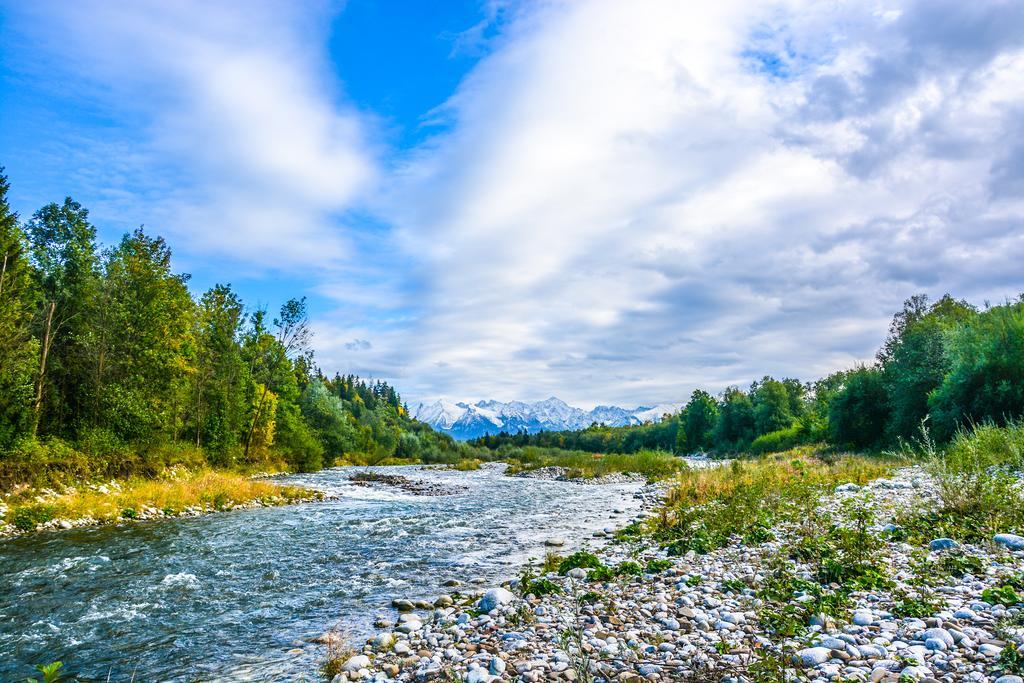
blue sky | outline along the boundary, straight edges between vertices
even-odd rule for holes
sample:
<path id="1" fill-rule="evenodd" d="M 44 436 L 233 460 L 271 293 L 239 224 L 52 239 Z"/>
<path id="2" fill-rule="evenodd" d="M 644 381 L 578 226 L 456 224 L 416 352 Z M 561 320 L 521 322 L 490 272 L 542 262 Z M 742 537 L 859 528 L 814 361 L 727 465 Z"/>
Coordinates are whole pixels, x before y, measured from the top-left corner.
<path id="1" fill-rule="evenodd" d="M 15 207 L 26 217 L 43 204 L 70 194 L 87 206 L 106 243 L 139 224 L 166 236 L 197 291 L 230 281 L 249 302 L 276 306 L 291 295 L 309 296 L 322 367 L 393 380 L 408 399 L 538 399 L 554 394 L 580 405 L 675 402 L 700 385 L 715 391 L 769 374 L 810 379 L 873 356 L 893 311 L 914 292 L 999 301 L 1024 289 L 1024 4 L 1012 2 L 718 2 L 468 2 L 100 1 L 0 2 L 0 165 L 7 166 Z"/>

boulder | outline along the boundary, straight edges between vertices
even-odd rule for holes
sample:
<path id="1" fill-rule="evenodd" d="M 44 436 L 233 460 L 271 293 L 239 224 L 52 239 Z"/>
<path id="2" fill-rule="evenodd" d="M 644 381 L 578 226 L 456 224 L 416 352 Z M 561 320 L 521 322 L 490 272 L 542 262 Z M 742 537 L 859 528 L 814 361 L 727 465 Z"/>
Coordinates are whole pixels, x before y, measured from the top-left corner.
<path id="1" fill-rule="evenodd" d="M 478 609 L 484 612 L 490 612 L 498 607 L 512 602 L 516 599 L 514 594 L 507 590 L 502 588 L 495 588 L 485 592 L 478 602 Z"/>
<path id="2" fill-rule="evenodd" d="M 342 667 L 342 671 L 351 673 L 359 671 L 361 669 L 368 668 L 370 665 L 370 660 L 368 656 L 364 655 L 355 655 L 347 660 Z"/>
<path id="3" fill-rule="evenodd" d="M 796 655 L 796 659 L 803 667 L 814 667 L 825 663 L 831 659 L 831 649 L 824 647 L 810 647 L 798 651 Z"/>
<path id="4" fill-rule="evenodd" d="M 928 548 L 932 551 L 938 551 L 956 548 L 960 545 L 956 541 L 950 538 L 938 538 L 931 541 Z"/>
<path id="5" fill-rule="evenodd" d="M 1005 533 L 995 535 L 993 540 L 996 543 L 1004 546 L 1010 550 L 1015 551 L 1019 551 L 1024 550 L 1024 537 L 1014 534 Z"/>

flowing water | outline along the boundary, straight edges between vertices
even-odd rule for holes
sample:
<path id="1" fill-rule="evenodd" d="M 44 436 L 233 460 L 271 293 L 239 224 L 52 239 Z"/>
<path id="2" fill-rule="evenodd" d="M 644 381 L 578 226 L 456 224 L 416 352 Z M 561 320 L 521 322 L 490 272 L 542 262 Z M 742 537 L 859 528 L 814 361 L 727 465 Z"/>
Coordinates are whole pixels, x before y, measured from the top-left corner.
<path id="1" fill-rule="evenodd" d="M 514 576 L 522 560 L 544 555 L 543 540 L 558 535 L 576 546 L 610 523 L 623 524 L 639 506 L 633 495 L 638 485 L 593 486 L 504 476 L 500 468 L 456 472 L 404 467 L 372 469 L 451 487 L 450 496 L 416 496 L 391 487 L 358 487 L 349 483 L 350 467 L 281 479 L 339 494 L 339 498 L 317 503 L 50 533 L 0 541 L 0 680 L 25 680 L 35 664 L 58 660 L 83 681 L 153 681 L 316 680 L 316 666 L 324 651 L 309 640 L 338 625 L 353 639 L 366 637 L 376 616 L 388 613 L 391 597 L 434 599 L 447 579 L 484 578 L 489 585 Z"/>

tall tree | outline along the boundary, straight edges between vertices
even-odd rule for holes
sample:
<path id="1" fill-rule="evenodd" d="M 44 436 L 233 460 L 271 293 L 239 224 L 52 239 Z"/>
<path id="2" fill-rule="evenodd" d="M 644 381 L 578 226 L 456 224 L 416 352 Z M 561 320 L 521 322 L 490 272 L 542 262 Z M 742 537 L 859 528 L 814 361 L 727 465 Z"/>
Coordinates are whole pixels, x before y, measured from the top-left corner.
<path id="1" fill-rule="evenodd" d="M 171 272 L 171 252 L 163 238 L 149 236 L 140 228 L 125 236 L 107 258 L 104 282 L 106 311 L 104 318 L 110 348 L 94 389 L 100 409 L 99 424 L 130 440 L 148 440 L 159 435 L 171 440 L 177 437 L 179 417 L 186 402 L 187 377 L 194 362 L 193 329 L 194 304 L 186 286 L 188 277 Z"/>
<path id="2" fill-rule="evenodd" d="M 32 268 L 28 260 L 26 238 L 8 201 L 9 182 L 0 167 L 0 447 L 7 447 L 17 437 L 30 430 L 32 423 L 33 380 L 38 344 L 32 335 L 31 326 L 35 293 Z"/>
<path id="3" fill-rule="evenodd" d="M 40 342 L 40 352 L 33 405 L 32 433 L 37 432 L 46 411 L 49 415 L 51 431 L 67 431 L 83 417 L 87 404 L 88 370 L 84 362 L 83 346 L 88 328 L 89 310 L 95 299 L 99 279 L 95 228 L 88 222 L 88 211 L 69 197 L 60 205 L 53 202 L 36 212 L 27 227 L 33 262 L 36 269 L 41 304 L 35 320 L 35 333 Z"/>
<path id="4" fill-rule="evenodd" d="M 929 307 L 927 296 L 917 295 L 906 302 L 902 311 L 896 315 L 890 328 L 890 335 L 879 355 L 889 403 L 890 414 L 887 430 L 887 440 L 908 439 L 916 435 L 922 421 L 928 413 L 928 395 L 941 384 L 949 369 L 949 360 L 945 347 L 949 331 L 974 316 L 977 311 L 967 302 L 955 300 L 948 294 Z"/>

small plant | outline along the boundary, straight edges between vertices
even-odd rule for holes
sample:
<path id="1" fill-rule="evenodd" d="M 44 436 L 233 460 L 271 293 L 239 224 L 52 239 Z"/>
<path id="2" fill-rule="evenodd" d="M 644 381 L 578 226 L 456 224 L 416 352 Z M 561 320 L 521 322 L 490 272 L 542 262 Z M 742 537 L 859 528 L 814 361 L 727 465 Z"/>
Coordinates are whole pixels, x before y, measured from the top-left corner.
<path id="1" fill-rule="evenodd" d="M 63 667 L 62 662 L 57 661 L 44 665 L 37 665 L 36 669 L 43 675 L 42 681 L 32 678 L 27 679 L 25 683 L 57 683 L 61 677 L 60 669 Z"/>
<path id="2" fill-rule="evenodd" d="M 617 575 L 615 569 L 602 565 L 589 570 L 587 577 L 589 581 L 612 581 Z"/>
<path id="3" fill-rule="evenodd" d="M 692 575 L 686 579 L 684 583 L 689 587 L 695 587 L 699 586 L 702 582 L 702 575 Z"/>
<path id="4" fill-rule="evenodd" d="M 524 569 L 519 581 L 519 585 L 521 596 L 524 597 L 531 594 L 538 597 L 551 594 L 556 594 L 561 592 L 561 588 L 556 584 L 545 578 L 536 578 L 531 569 L 527 567 Z"/>
<path id="5" fill-rule="evenodd" d="M 653 559 L 648 562 L 646 568 L 646 572 L 651 574 L 660 573 L 668 569 L 672 566 L 672 561 L 665 559 Z"/>
<path id="6" fill-rule="evenodd" d="M 623 561 L 615 569 L 615 573 L 619 576 L 641 576 L 644 572 L 644 567 L 640 564 L 634 561 Z"/>
<path id="7" fill-rule="evenodd" d="M 327 634 L 324 640 L 326 647 L 326 653 L 319 667 L 319 672 L 324 680 L 329 681 L 342 672 L 342 667 L 355 652 L 346 645 L 344 638 L 338 631 L 334 630 Z"/>
<path id="8" fill-rule="evenodd" d="M 1024 674 L 1024 654 L 1022 654 L 1016 643 L 1011 642 L 1004 647 L 1000 653 L 996 667 L 997 671 L 1005 674 L 1016 675 Z"/>
<path id="9" fill-rule="evenodd" d="M 721 582 L 721 588 L 724 592 L 740 593 L 748 587 L 742 580 L 736 579 L 726 579 Z"/>
<path id="10" fill-rule="evenodd" d="M 998 604 L 1009 606 L 1015 605 L 1021 602 L 1022 598 L 1011 585 L 1004 584 L 997 587 L 984 589 L 980 597 L 984 602 L 995 605 Z"/>
<path id="11" fill-rule="evenodd" d="M 126 508 L 121 511 L 121 517 L 125 519 L 136 519 L 138 515 L 136 510 L 133 508 Z"/>
<path id="12" fill-rule="evenodd" d="M 899 592 L 894 597 L 894 601 L 892 612 L 895 616 L 903 618 L 924 618 L 932 616 L 938 611 L 940 606 L 934 598 L 929 594 L 922 594 L 917 596 L 913 596 L 905 592 Z"/>
<path id="13" fill-rule="evenodd" d="M 11 516 L 11 523 L 18 529 L 22 531 L 33 531 L 39 525 L 48 522 L 55 518 L 56 514 L 56 509 L 53 505 L 39 504 L 15 508 Z"/>
<path id="14" fill-rule="evenodd" d="M 558 573 L 565 576 L 571 570 L 576 568 L 591 569 L 595 569 L 603 567 L 599 559 L 593 554 L 584 550 L 580 550 L 568 556 L 561 561 L 558 566 Z"/>
<path id="15" fill-rule="evenodd" d="M 558 572 L 561 563 L 563 559 L 558 553 L 549 550 L 545 555 L 541 567 L 541 573 L 545 574 L 550 573 Z"/>

